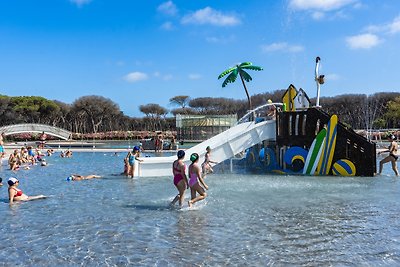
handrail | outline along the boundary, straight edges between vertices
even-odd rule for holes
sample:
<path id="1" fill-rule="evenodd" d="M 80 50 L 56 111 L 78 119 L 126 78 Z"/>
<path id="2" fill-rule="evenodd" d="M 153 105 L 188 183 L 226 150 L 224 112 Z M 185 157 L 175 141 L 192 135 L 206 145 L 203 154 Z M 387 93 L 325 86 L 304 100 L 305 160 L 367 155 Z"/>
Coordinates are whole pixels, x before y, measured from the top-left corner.
<path id="1" fill-rule="evenodd" d="M 238 120 L 237 124 L 243 123 L 244 122 L 257 111 L 267 107 L 273 106 L 282 108 L 281 107 L 283 106 L 283 103 L 268 103 L 257 107 L 254 109 L 249 111 L 243 116 Z"/>
<path id="2" fill-rule="evenodd" d="M 67 140 L 69 139 L 72 133 L 71 132 L 64 129 L 53 126 L 42 124 L 16 124 L 14 125 L 9 125 L 1 127 L 0 128 L 0 133 L 2 133 L 5 135 L 10 135 L 14 134 L 30 132 L 39 133 L 43 133 L 51 135 L 62 139 Z"/>

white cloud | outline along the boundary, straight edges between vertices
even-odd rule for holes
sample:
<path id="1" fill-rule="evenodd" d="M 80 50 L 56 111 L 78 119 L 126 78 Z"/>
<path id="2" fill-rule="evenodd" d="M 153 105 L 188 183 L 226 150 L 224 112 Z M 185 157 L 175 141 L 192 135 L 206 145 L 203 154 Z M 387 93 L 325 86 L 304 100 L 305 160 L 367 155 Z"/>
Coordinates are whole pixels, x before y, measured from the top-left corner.
<path id="1" fill-rule="evenodd" d="M 221 37 L 212 36 L 206 37 L 206 41 L 210 43 L 216 43 L 225 44 L 230 43 L 236 40 L 236 39 L 235 35 L 231 35 L 229 36 L 219 36 Z"/>
<path id="2" fill-rule="evenodd" d="M 377 36 L 377 35 L 369 33 L 364 33 L 366 34 L 362 34 L 351 36 L 346 38 L 347 45 L 352 49 L 369 49 L 378 45 L 383 41 Z"/>
<path id="3" fill-rule="evenodd" d="M 125 81 L 132 83 L 148 79 L 148 75 L 146 73 L 138 72 L 132 72 L 123 77 Z"/>
<path id="4" fill-rule="evenodd" d="M 162 78 L 163 80 L 168 81 L 173 79 L 173 75 L 171 74 L 165 74 L 167 75 L 163 75 Z"/>
<path id="5" fill-rule="evenodd" d="M 178 10 L 175 4 L 171 1 L 168 1 L 158 6 L 157 10 L 162 13 L 167 15 L 172 16 L 176 15 L 178 12 Z"/>
<path id="6" fill-rule="evenodd" d="M 292 8 L 296 10 L 316 10 L 327 11 L 336 10 L 348 5 L 356 2 L 356 0 L 290 0 L 289 5 Z"/>
<path id="7" fill-rule="evenodd" d="M 389 31 L 389 33 L 394 34 L 400 32 L 400 16 L 398 16 L 388 25 Z"/>
<path id="8" fill-rule="evenodd" d="M 274 43 L 267 45 L 262 45 L 261 48 L 263 52 L 267 53 L 271 52 L 275 52 L 279 51 L 286 52 L 295 53 L 304 51 L 304 47 L 299 45 L 291 45 L 285 42 L 281 42 L 279 43 Z"/>
<path id="9" fill-rule="evenodd" d="M 86 4 L 88 4 L 93 0 L 71 0 L 69 1 L 75 4 L 79 7 L 80 7 Z"/>
<path id="10" fill-rule="evenodd" d="M 227 15 L 222 13 L 222 12 L 215 10 L 210 7 L 206 7 L 206 8 L 198 10 L 191 14 L 187 15 L 184 16 L 181 21 L 182 24 L 197 24 L 201 25 L 208 24 L 218 26 L 234 26 L 240 24 L 241 22 L 239 18 L 233 15 Z"/>
<path id="11" fill-rule="evenodd" d="M 157 71 L 153 73 L 154 78 L 155 77 L 166 81 L 171 80 L 173 79 L 173 75 L 171 74 L 162 74 L 158 71 Z"/>
<path id="12" fill-rule="evenodd" d="M 325 17 L 325 13 L 320 11 L 316 11 L 312 13 L 312 18 L 315 20 L 320 20 L 324 18 Z"/>
<path id="13" fill-rule="evenodd" d="M 201 78 L 202 76 L 200 74 L 192 73 L 194 74 L 189 74 L 188 77 L 190 80 L 197 80 Z"/>
<path id="14" fill-rule="evenodd" d="M 400 16 L 397 16 L 397 17 L 392 20 L 394 21 L 385 24 L 379 25 L 371 25 L 365 28 L 365 31 L 372 33 L 380 33 L 391 34 L 395 34 L 400 32 Z"/>
<path id="15" fill-rule="evenodd" d="M 159 27 L 162 29 L 168 31 L 170 31 L 174 29 L 174 27 L 172 23 L 173 22 L 169 22 L 169 21 L 164 23 Z"/>

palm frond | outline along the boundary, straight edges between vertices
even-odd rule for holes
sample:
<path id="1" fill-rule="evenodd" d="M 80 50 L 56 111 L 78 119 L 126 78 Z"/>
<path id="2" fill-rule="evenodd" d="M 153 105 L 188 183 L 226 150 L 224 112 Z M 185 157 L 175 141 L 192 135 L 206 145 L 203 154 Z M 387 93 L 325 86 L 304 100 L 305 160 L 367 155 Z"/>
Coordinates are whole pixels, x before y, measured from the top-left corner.
<path id="1" fill-rule="evenodd" d="M 244 69 L 254 70 L 255 71 L 259 71 L 263 70 L 263 68 L 258 66 L 250 65 L 245 66 L 241 67 Z"/>
<path id="2" fill-rule="evenodd" d="M 237 68 L 235 68 L 224 81 L 222 85 L 222 87 L 224 87 L 229 83 L 234 83 L 236 80 L 238 75 L 238 71 Z"/>
<path id="3" fill-rule="evenodd" d="M 226 70 L 219 75 L 218 78 L 219 79 L 230 73 L 235 69 L 236 69 L 236 65 L 235 67 L 232 67 Z"/>
<path id="4" fill-rule="evenodd" d="M 243 67 L 248 65 L 252 65 L 252 63 L 250 62 L 244 62 L 240 64 L 239 67 Z"/>
<path id="5" fill-rule="evenodd" d="M 252 79 L 252 77 L 245 71 L 241 69 L 240 70 L 240 74 L 243 79 L 247 82 L 251 81 Z"/>

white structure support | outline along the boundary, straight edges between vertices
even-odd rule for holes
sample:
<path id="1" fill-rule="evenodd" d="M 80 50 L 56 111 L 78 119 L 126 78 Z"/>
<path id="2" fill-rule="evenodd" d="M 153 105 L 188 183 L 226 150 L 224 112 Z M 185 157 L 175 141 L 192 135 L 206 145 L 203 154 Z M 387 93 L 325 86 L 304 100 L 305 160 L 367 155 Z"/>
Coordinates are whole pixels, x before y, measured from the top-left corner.
<path id="1" fill-rule="evenodd" d="M 235 126 L 185 151 L 185 164 L 190 165 L 189 158 L 192 153 L 198 153 L 200 157 L 200 163 L 203 162 L 206 151 L 206 147 L 210 146 L 212 150 L 212 160 L 219 163 L 223 161 L 231 158 L 249 148 L 265 140 L 276 140 L 276 120 L 269 120 L 258 123 L 252 122 L 246 122 Z M 146 177 L 172 176 L 172 162 L 178 158 L 175 156 L 171 156 L 169 157 L 164 157 L 142 158 L 144 160 L 138 163 L 135 176 Z"/>
<path id="2" fill-rule="evenodd" d="M 315 79 L 317 86 L 317 92 L 316 103 L 316 107 L 320 107 L 319 103 L 320 97 L 320 88 L 319 75 L 319 71 L 320 57 L 318 57 L 316 58 L 315 75 Z"/>

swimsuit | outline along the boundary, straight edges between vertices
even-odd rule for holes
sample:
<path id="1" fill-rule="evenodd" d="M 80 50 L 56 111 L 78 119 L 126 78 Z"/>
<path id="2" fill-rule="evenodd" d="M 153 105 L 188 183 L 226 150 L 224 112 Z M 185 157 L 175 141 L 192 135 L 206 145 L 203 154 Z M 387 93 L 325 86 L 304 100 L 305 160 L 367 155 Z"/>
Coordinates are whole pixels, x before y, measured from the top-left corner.
<path id="1" fill-rule="evenodd" d="M 389 156 L 392 156 L 395 160 L 396 162 L 398 158 L 398 156 L 393 154 L 389 154 Z"/>
<path id="2" fill-rule="evenodd" d="M 23 195 L 23 191 L 18 189 L 13 188 L 17 193 L 13 196 L 15 197 L 19 197 Z"/>
<path id="3" fill-rule="evenodd" d="M 133 166 L 135 161 L 135 158 L 132 154 L 131 156 L 130 154 L 129 158 L 128 162 L 129 160 L 129 165 Z"/>
<path id="4" fill-rule="evenodd" d="M 191 173 L 190 175 L 189 186 L 192 187 L 197 183 L 198 183 L 198 178 L 196 173 Z"/>
<path id="5" fill-rule="evenodd" d="M 173 165 L 173 170 L 174 172 L 178 172 L 179 173 L 174 173 L 174 177 L 173 181 L 175 186 L 177 186 L 180 181 L 184 179 L 183 175 L 180 173 L 181 171 L 180 169 L 176 168 L 174 164 Z M 186 169 L 186 165 L 184 165 L 184 172 Z"/>

